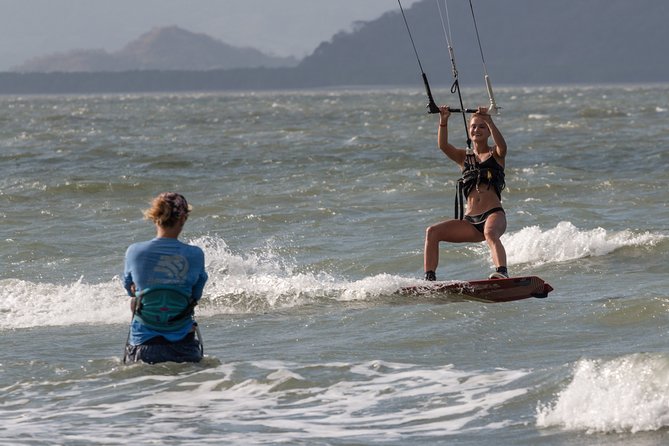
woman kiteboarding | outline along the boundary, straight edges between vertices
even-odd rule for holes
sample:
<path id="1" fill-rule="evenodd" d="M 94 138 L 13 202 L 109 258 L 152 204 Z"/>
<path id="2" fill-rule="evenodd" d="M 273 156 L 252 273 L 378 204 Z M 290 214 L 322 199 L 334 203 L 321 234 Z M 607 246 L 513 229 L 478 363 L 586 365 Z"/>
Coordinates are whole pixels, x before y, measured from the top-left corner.
<path id="1" fill-rule="evenodd" d="M 439 242 L 443 241 L 456 243 L 465 242 L 488 242 L 496 269 L 488 278 L 493 279 L 508 278 L 505 250 L 500 238 L 506 229 L 506 218 L 501 203 L 501 192 L 504 187 L 504 169 L 507 147 L 504 138 L 492 120 L 491 113 L 497 113 L 499 108 L 496 103 L 487 69 L 472 3 L 469 1 L 472 18 L 483 65 L 485 83 L 490 103 L 489 107 L 480 107 L 476 109 L 468 109 L 464 107 L 455 60 L 447 5 L 444 0 L 443 8 L 438 0 L 437 3 L 448 50 L 454 82 L 451 88 L 451 93 L 457 93 L 460 108 L 439 107 L 435 104 L 426 75 L 422 66 L 401 1 L 397 0 L 419 67 L 428 98 L 428 112 L 440 114 L 438 138 L 438 146 L 448 157 L 459 165 L 463 174 L 458 183 L 455 218 L 428 227 L 425 235 L 424 258 L 425 280 L 435 281 L 439 255 Z M 448 142 L 448 122 L 451 112 L 461 113 L 467 137 L 467 149 L 457 148 Z M 474 113 L 468 123 L 466 113 Z M 490 136 L 493 140 L 493 145 L 488 145 Z M 465 200 L 467 212 L 464 214 Z"/>
<path id="2" fill-rule="evenodd" d="M 508 275 L 505 250 L 500 238 L 506 229 L 506 217 L 501 204 L 501 192 L 504 187 L 504 169 L 507 146 L 503 136 L 494 123 L 486 107 L 479 107 L 476 113 L 470 118 L 468 129 L 473 149 L 459 149 L 448 142 L 448 121 L 451 113 L 447 105 L 439 108 L 440 116 L 438 134 L 438 145 L 445 155 L 459 165 L 463 174 L 458 183 L 458 191 L 456 197 L 456 218 L 427 227 L 425 236 L 424 261 L 425 280 L 435 281 L 439 255 L 439 242 L 444 241 L 454 243 L 487 241 L 496 269 L 488 278 L 506 278 Z M 466 213 L 463 215 L 461 198 L 466 199 Z M 488 144 L 492 136 L 493 145 Z"/>

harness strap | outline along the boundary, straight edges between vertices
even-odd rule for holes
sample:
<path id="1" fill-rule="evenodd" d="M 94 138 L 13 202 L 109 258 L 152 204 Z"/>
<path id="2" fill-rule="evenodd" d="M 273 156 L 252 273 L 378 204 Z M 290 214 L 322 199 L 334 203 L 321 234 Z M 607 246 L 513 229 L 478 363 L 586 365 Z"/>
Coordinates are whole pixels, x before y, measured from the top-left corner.
<path id="1" fill-rule="evenodd" d="M 193 312 L 196 305 L 197 305 L 197 301 L 195 299 L 191 299 L 190 302 L 187 307 L 183 309 L 180 313 L 169 318 L 168 317 L 168 322 L 173 322 L 188 318 Z"/>
<path id="2" fill-rule="evenodd" d="M 456 185 L 455 208 L 455 213 L 454 218 L 461 220 L 464 218 L 465 202 L 465 183 L 467 174 L 468 166 L 475 166 L 472 168 L 476 169 L 476 159 L 474 153 L 468 149 L 466 156 L 464 166 L 463 176 L 457 181 Z M 466 195 L 470 194 L 467 191 Z"/>
<path id="3" fill-rule="evenodd" d="M 465 179 L 461 178 L 457 181 L 456 186 L 455 205 L 455 209 L 454 218 L 461 220 L 464 218 L 465 197 L 464 199 L 464 180 Z"/>
<path id="4" fill-rule="evenodd" d="M 199 343 L 200 354 L 204 357 L 204 350 L 203 339 L 197 322 L 194 323 L 195 332 L 197 336 Z"/>

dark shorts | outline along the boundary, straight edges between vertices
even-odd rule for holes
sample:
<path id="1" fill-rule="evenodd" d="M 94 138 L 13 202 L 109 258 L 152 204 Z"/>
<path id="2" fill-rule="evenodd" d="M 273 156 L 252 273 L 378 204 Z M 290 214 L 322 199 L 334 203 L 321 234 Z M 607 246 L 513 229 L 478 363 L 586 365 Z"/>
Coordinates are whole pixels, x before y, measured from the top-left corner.
<path id="1" fill-rule="evenodd" d="M 201 345 L 192 332 L 179 342 L 170 342 L 161 336 L 151 339 L 144 344 L 136 345 L 127 345 L 126 348 L 124 362 L 130 363 L 139 361 L 150 364 L 170 361 L 179 363 L 188 362 L 197 362 L 201 361 L 203 354 Z"/>
<path id="2" fill-rule="evenodd" d="M 464 219 L 472 224 L 479 232 L 484 233 L 484 229 L 485 223 L 488 217 L 494 213 L 499 212 L 504 212 L 504 209 L 501 207 L 495 207 L 481 214 L 469 216 L 471 215 L 465 215 Z"/>

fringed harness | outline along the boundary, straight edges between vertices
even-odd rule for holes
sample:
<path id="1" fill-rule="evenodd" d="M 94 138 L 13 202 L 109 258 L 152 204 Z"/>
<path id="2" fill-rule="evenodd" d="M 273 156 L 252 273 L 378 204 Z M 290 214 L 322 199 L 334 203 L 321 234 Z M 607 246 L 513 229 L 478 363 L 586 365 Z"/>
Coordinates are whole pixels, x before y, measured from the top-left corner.
<path id="1" fill-rule="evenodd" d="M 505 187 L 505 178 L 504 169 L 492 155 L 484 161 L 479 164 L 473 151 L 468 150 L 465 160 L 462 177 L 457 182 L 456 186 L 455 209 L 455 218 L 462 220 L 464 217 L 465 201 L 473 189 L 479 190 L 480 184 L 487 184 L 488 189 L 493 187 L 498 197 L 501 199 L 501 192 Z"/>

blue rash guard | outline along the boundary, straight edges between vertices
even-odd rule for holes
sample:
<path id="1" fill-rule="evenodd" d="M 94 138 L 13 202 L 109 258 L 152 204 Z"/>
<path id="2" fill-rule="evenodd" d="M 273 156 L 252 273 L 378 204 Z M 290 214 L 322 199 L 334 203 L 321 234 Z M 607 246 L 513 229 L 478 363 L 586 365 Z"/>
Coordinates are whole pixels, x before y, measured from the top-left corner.
<path id="1" fill-rule="evenodd" d="M 155 238 L 151 240 L 133 244 L 126 250 L 124 274 L 124 286 L 130 296 L 132 296 L 131 286 L 134 282 L 137 296 L 144 290 L 151 288 L 167 287 L 181 291 L 197 301 L 201 298 L 204 286 L 208 278 L 204 265 L 204 252 L 198 247 L 186 244 L 174 238 Z M 177 331 L 162 332 L 149 328 L 134 317 L 131 326 L 129 343 L 133 345 L 140 345 L 157 336 L 162 336 L 170 342 L 176 342 L 184 338 L 192 329 L 192 322 Z"/>

